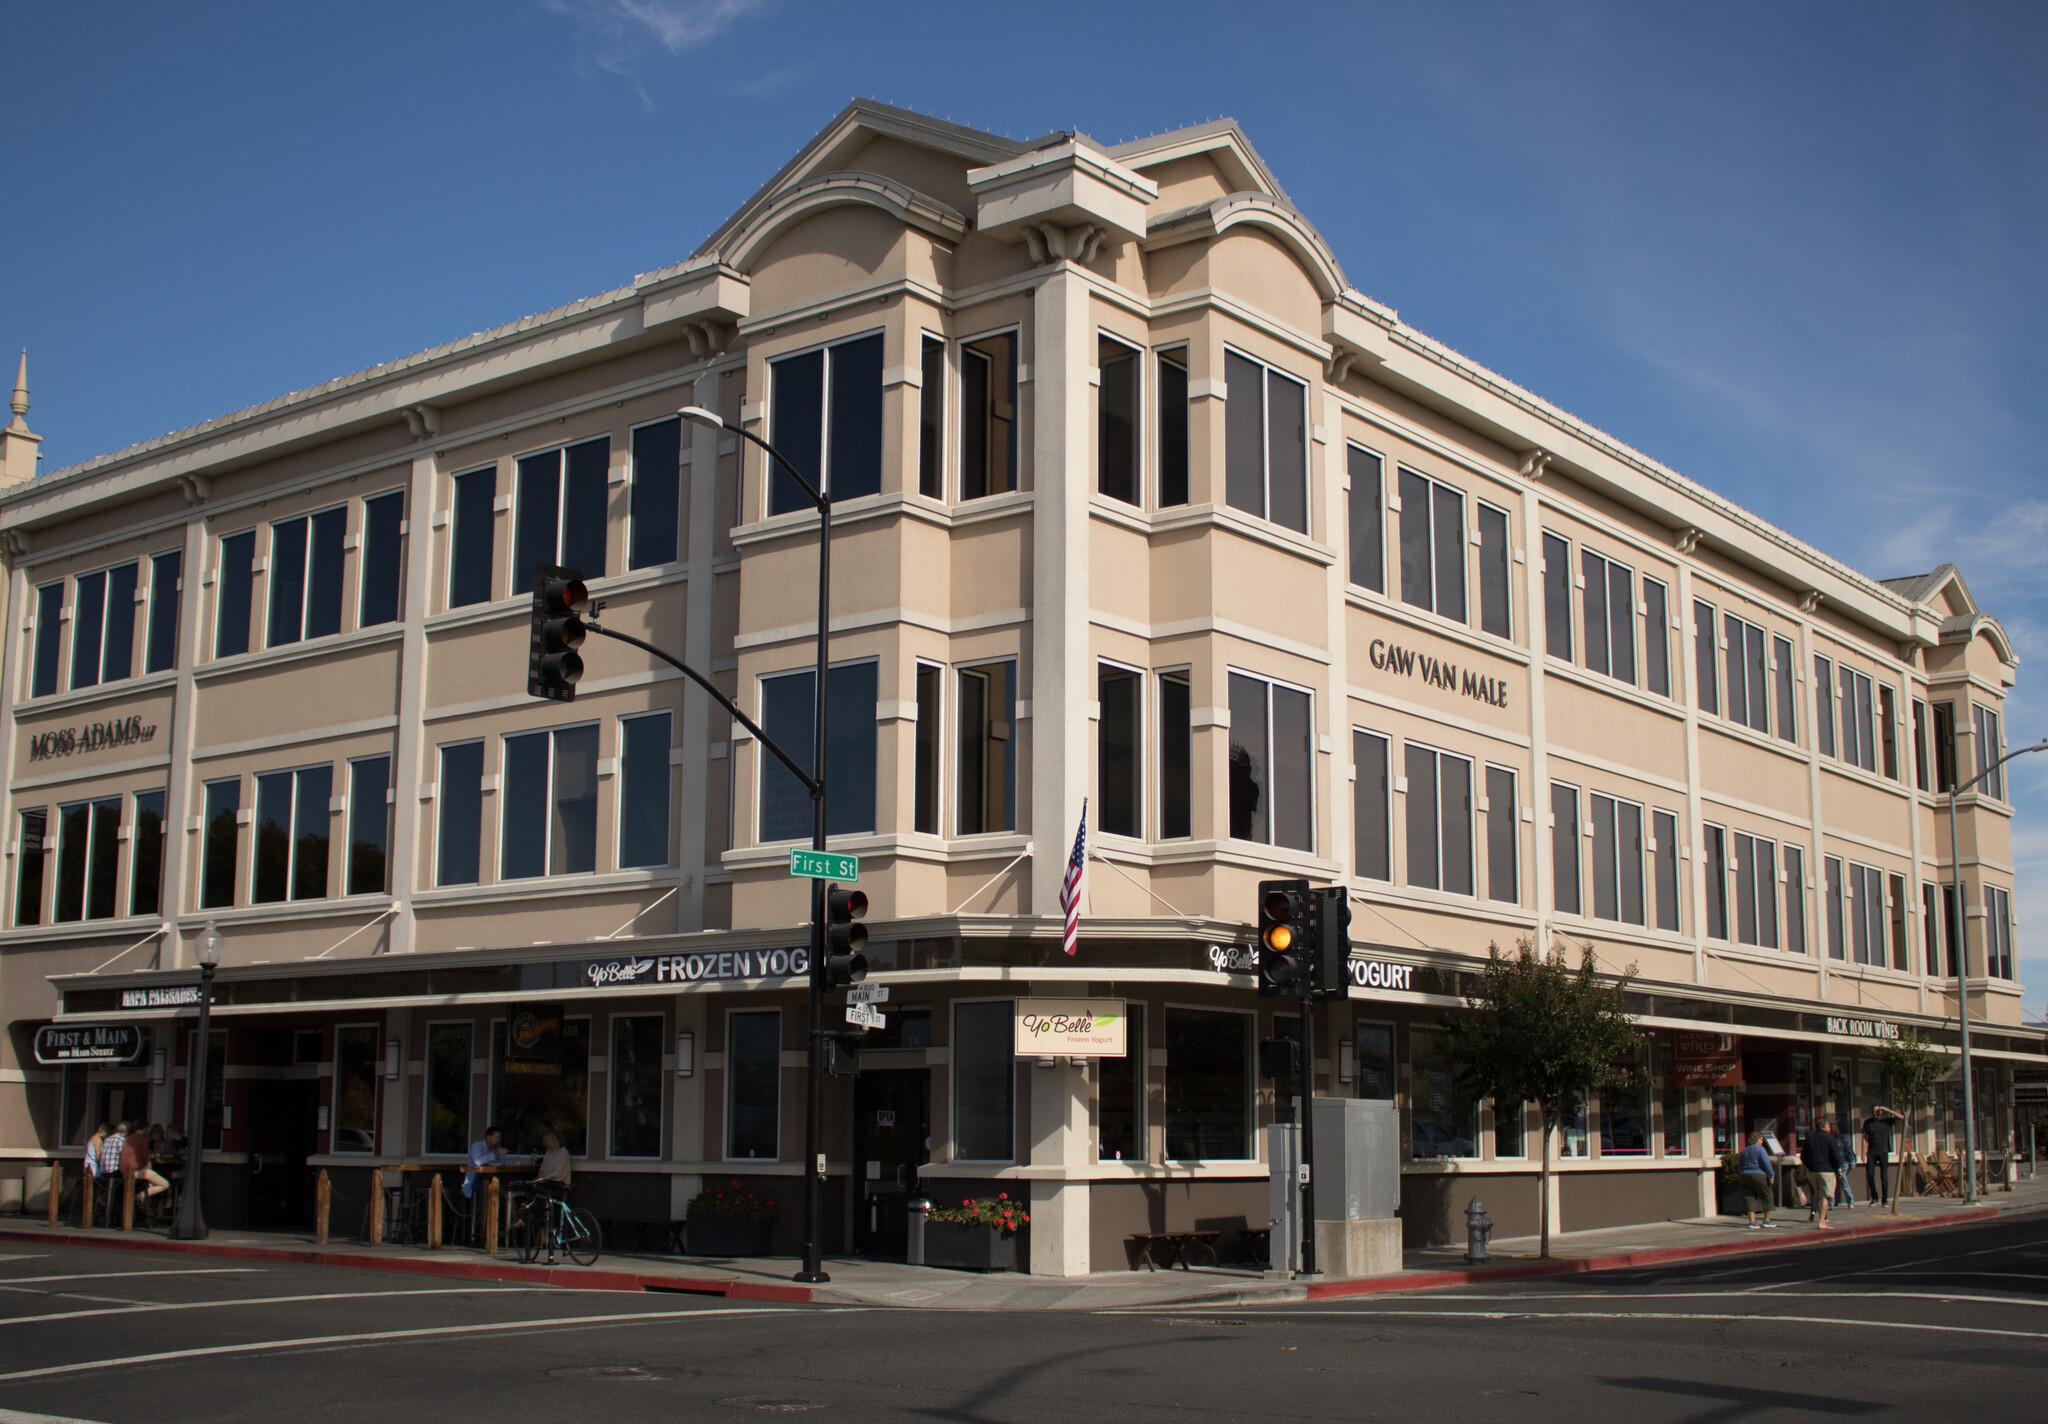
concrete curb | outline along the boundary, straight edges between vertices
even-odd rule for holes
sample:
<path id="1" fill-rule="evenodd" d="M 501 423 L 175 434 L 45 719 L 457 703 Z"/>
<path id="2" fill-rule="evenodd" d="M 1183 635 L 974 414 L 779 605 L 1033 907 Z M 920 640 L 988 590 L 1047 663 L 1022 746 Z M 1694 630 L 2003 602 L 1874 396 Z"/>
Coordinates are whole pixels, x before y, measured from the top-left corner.
<path id="1" fill-rule="evenodd" d="M 2000 1214 L 1997 1207 L 1983 1207 L 1928 1217 L 1905 1217 L 1789 1236 L 1749 1238 L 1707 1245 L 1675 1247 L 1482 1269 L 1441 1271 L 1312 1284 L 1306 1288 L 1310 1300 L 1447 1288 L 1486 1282 L 1520 1280 L 1650 1266 L 1835 1243 L 1897 1232 L 1990 1219 Z"/>
<path id="2" fill-rule="evenodd" d="M 730 1299 L 798 1303 L 810 1303 L 814 1291 L 803 1286 L 570 1267 L 533 1267 L 479 1260 L 368 1256 L 317 1249 L 298 1249 L 203 1243 L 187 1243 L 73 1231 L 0 1229 L 0 1240 L 62 1244 L 194 1256 L 395 1271 L 451 1278 L 525 1283 L 593 1290 L 652 1291 L 715 1295 Z"/>

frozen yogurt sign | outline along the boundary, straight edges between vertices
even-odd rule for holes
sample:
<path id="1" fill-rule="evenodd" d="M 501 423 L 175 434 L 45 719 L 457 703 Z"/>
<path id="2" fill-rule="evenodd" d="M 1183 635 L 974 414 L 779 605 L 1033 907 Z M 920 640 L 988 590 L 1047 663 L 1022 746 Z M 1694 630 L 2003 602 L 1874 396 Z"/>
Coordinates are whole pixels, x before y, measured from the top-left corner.
<path id="1" fill-rule="evenodd" d="M 1016 1001 L 1014 1051 L 1018 1057 L 1123 1057 L 1126 1052 L 1127 1001 L 1119 999 L 1066 1000 L 1026 998 Z"/>

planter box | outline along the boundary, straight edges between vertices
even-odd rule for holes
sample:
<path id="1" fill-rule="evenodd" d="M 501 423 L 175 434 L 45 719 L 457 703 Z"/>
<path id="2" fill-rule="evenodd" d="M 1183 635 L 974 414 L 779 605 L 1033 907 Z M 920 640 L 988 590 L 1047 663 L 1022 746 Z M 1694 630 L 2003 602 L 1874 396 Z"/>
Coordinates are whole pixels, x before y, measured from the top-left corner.
<path id="1" fill-rule="evenodd" d="M 924 1228 L 925 1265 L 981 1271 L 1015 1270 L 1016 1265 L 1016 1236 L 1002 1236 L 991 1225 L 927 1222 Z"/>
<path id="2" fill-rule="evenodd" d="M 691 1216 L 685 1220 L 685 1254 L 692 1256 L 722 1257 L 762 1256 L 768 1253 L 769 1228 L 765 1225 L 756 1225 L 741 1217 Z"/>

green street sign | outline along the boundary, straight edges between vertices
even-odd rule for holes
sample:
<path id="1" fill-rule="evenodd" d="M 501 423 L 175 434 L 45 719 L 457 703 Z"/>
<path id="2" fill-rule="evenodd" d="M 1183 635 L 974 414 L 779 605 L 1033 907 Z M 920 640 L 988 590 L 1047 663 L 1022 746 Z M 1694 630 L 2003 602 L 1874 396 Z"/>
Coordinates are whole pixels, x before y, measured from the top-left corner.
<path id="1" fill-rule="evenodd" d="M 792 848 L 790 852 L 789 872 L 792 876 L 832 881 L 849 882 L 857 880 L 859 871 L 858 857 L 850 854 L 839 854 Z"/>

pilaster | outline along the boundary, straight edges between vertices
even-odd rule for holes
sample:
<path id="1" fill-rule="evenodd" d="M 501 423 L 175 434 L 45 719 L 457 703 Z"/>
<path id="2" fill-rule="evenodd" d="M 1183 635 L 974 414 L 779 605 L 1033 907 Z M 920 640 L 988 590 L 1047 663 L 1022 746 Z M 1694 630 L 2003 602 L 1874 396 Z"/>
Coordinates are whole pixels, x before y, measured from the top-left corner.
<path id="1" fill-rule="evenodd" d="M 439 461 L 429 452 L 412 460 L 406 506 L 406 569 L 398 695 L 398 724 L 391 784 L 393 845 L 388 864 L 391 894 L 399 911 L 387 924 L 390 952 L 410 952 L 415 946 L 415 924 L 410 900 L 421 878 L 420 859 L 424 820 L 437 803 L 418 800 L 430 731 L 424 718 L 427 648 L 424 621 L 429 608 L 433 542 L 429 534 Z"/>
<path id="2" fill-rule="evenodd" d="M 713 633 L 717 500 L 720 430 L 706 425 L 686 421 L 685 432 L 689 437 L 685 617 L 683 659 L 709 675 Z M 705 875 L 713 867 L 704 811 L 709 799 L 712 701 L 693 681 L 682 680 L 679 741 L 681 764 L 677 859 L 683 879 L 677 911 L 677 932 L 697 932 L 704 928 Z M 724 377 L 714 369 L 697 378 L 690 402 L 709 410 L 719 410 Z"/>
<path id="3" fill-rule="evenodd" d="M 1090 1269 L 1090 1184 L 1085 1174 L 1090 1140 L 1088 1113 L 1089 1095 L 1086 1067 L 1063 1058 L 1037 1064 L 1028 1070 L 1031 1092 L 1029 1163 L 1034 1168 L 1057 1168 L 1059 1177 L 1035 1178 L 1030 1183 L 1031 1248 L 1030 1267 L 1033 1275 L 1068 1277 L 1087 1274 Z"/>

